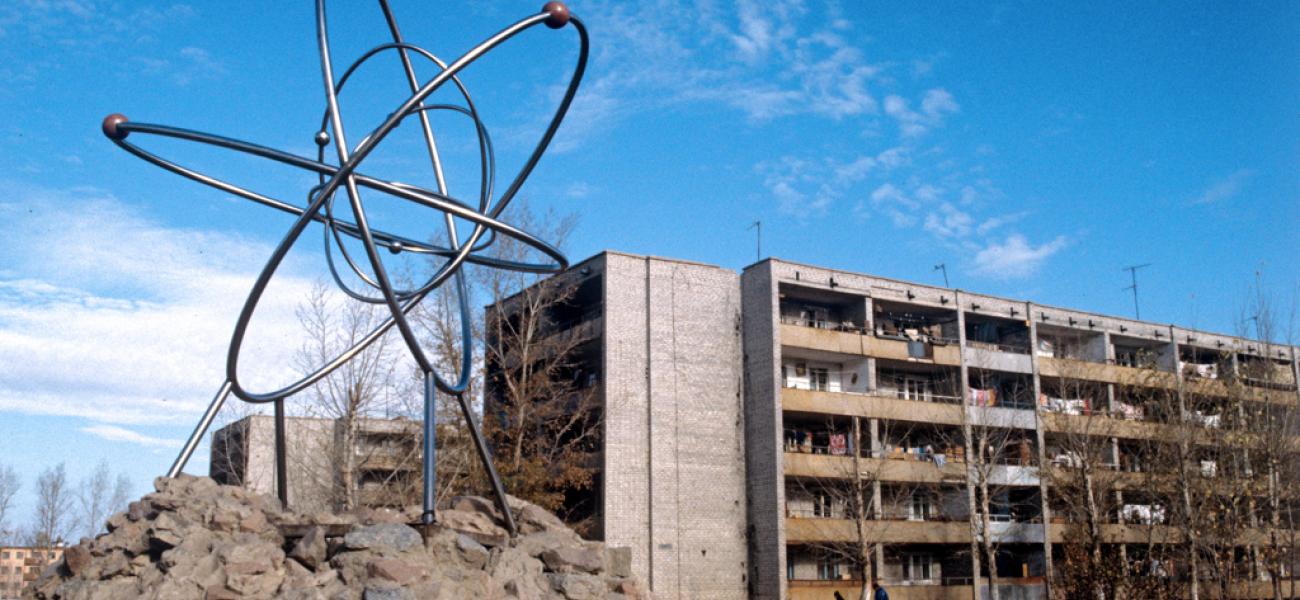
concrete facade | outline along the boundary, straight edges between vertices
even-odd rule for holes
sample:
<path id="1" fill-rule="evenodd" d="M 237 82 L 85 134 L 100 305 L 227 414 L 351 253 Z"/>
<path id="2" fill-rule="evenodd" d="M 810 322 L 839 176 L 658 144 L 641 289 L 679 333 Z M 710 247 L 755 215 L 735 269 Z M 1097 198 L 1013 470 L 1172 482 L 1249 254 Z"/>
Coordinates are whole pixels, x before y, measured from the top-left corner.
<path id="1" fill-rule="evenodd" d="M 855 598 L 866 582 L 828 548 L 863 543 L 870 567 L 896 600 L 983 598 L 990 578 L 967 517 L 976 512 L 978 479 L 999 494 L 987 535 L 1002 545 L 996 568 L 1002 598 L 1044 599 L 1068 524 L 1054 517 L 1045 473 L 1071 468 L 1067 437 L 1104 437 L 1109 448 L 1104 468 L 1122 472 L 1110 494 L 1118 514 L 1101 528 L 1106 545 L 1136 545 L 1152 531 L 1152 495 L 1124 447 L 1159 438 L 1163 428 L 1192 419 L 1208 423 L 1218 415 L 1189 410 L 1191 399 L 1211 407 L 1231 392 L 1242 402 L 1264 405 L 1300 401 L 1298 348 L 1207 332 L 770 259 L 737 272 L 698 263 L 604 251 L 560 275 L 581 286 L 580 305 L 555 333 L 583 339 L 583 372 L 595 383 L 602 414 L 596 529 L 607 545 L 632 549 L 633 570 L 659 598 Z M 244 445 L 249 464 L 271 465 L 271 420 L 263 417 L 249 420 Z M 1015 434 L 996 464 L 977 466 L 970 440 L 980 428 Z M 845 501 L 827 490 L 857 476 L 869 480 L 862 502 L 872 514 L 861 522 L 846 517 Z M 1163 391 L 1166 406 L 1142 405 L 1127 395 L 1132 387 Z M 273 471 L 247 472 L 249 484 L 273 492 Z M 324 434 L 306 425 L 302 440 Z"/>
<path id="2" fill-rule="evenodd" d="M 598 280 L 598 292 L 585 294 L 584 316 L 552 335 L 579 335 L 598 347 L 584 354 L 600 364 L 583 365 L 585 370 L 599 372 L 599 404 L 603 410 L 598 527 L 607 545 L 631 548 L 633 572 L 649 585 L 656 598 L 738 599 L 747 597 L 749 581 L 743 429 L 739 276 L 733 272 L 709 265 L 611 252 L 605 252 L 575 265 L 563 277 L 586 291 Z"/>
<path id="3" fill-rule="evenodd" d="M 1297 402 L 1297 348 L 1228 336 L 770 259 L 748 266 L 742 274 L 748 490 L 753 598 L 856 598 L 864 582 L 826 548 L 857 543 L 859 530 L 833 495 L 820 495 L 819 488 L 861 472 L 870 485 L 872 515 L 866 527 L 874 573 L 896 599 L 985 597 L 988 567 L 972 560 L 974 542 L 966 519 L 975 505 L 974 484 L 981 475 L 1002 493 L 1031 504 L 992 524 L 988 532 L 1008 553 L 998 563 L 1002 598 L 1045 598 L 1052 570 L 1053 544 L 1061 544 L 1067 525 L 1051 515 L 1043 469 L 1069 468 L 1070 455 L 1060 445 L 1073 435 L 1110 436 L 1112 469 L 1123 464 L 1122 442 L 1158 438 L 1162 422 L 1149 413 L 1133 415 L 1124 386 L 1161 389 L 1180 406 L 1226 402 L 1228 392 L 1257 405 Z M 970 439 L 975 428 L 1015 431 L 1023 442 L 998 465 L 987 468 L 965 462 L 960 446 L 944 448 L 940 440 Z M 1108 544 L 1136 543 L 1150 527 L 1121 517 L 1102 529 Z M 1131 485 L 1111 492 L 1122 513 L 1140 514 L 1145 491 Z M 1075 400 L 1063 390 L 1070 381 L 1083 383 L 1096 397 Z M 947 453 L 944 465 L 916 453 L 924 447 Z M 835 436 L 848 439 L 847 450 L 822 445 Z M 1250 588 L 1267 591 L 1267 581 L 1253 581 Z M 1271 372 L 1266 382 L 1248 373 Z M 1222 380 L 1235 372 L 1235 385 Z"/>
<path id="4" fill-rule="evenodd" d="M 422 432 L 419 422 L 401 419 L 360 419 L 353 452 L 357 474 L 357 498 L 360 504 L 374 506 L 405 503 L 401 498 L 414 492 L 413 478 L 420 470 Z M 286 449 L 288 468 L 288 503 L 298 511 L 333 510 L 330 500 L 335 497 L 338 486 L 336 460 L 342 434 L 340 422 L 331 419 L 290 417 L 286 419 Z M 243 486 L 256 492 L 270 496 L 276 495 L 274 418 L 264 415 L 252 415 L 223 427 L 212 434 L 209 475 L 220 483 Z"/>
<path id="5" fill-rule="evenodd" d="M 605 542 L 632 548 L 635 571 L 659 598 L 745 598 L 747 565 L 745 486 L 740 359 L 740 304 L 737 274 L 719 268 L 685 262 L 606 252 L 588 265 L 604 274 L 604 330 L 601 338 L 605 399 L 604 504 Z"/>
<path id="6" fill-rule="evenodd" d="M 62 555 L 63 547 L 50 548 L 17 546 L 0 546 L 0 600 L 20 599 L 24 588 L 35 581 L 48 565 L 58 562 Z"/>
<path id="7" fill-rule="evenodd" d="M 1099 417 L 1092 435 L 1110 436 L 1112 464 L 1120 465 L 1125 442 L 1156 437 L 1164 425 L 1126 403 L 1125 385 L 1164 389 L 1174 397 L 1196 394 L 1211 404 L 1227 390 L 1213 369 L 1274 373 L 1269 382 L 1246 382 L 1248 402 L 1297 402 L 1297 348 L 1262 344 L 1252 340 L 770 259 L 751 265 L 741 273 L 683 261 L 605 252 L 578 264 L 562 277 L 601 278 L 599 300 L 597 333 L 604 408 L 602 523 L 606 543 L 633 548 L 634 569 L 661 598 L 747 597 L 764 599 L 856 597 L 864 582 L 826 549 L 855 543 L 861 529 L 818 486 L 870 472 L 868 543 L 871 569 L 896 600 L 982 597 L 987 594 L 988 567 L 973 558 L 978 549 L 967 518 L 976 507 L 976 482 L 983 478 L 998 494 L 998 516 L 986 534 L 999 541 L 998 586 L 1003 598 L 1046 598 L 1055 544 L 1060 544 L 1066 527 L 1052 516 L 1043 469 L 1068 467 L 1070 457 L 1060 443 L 1079 429 L 1080 408 Z M 1017 441 L 998 464 L 982 468 L 965 460 L 974 431 L 1012 431 Z M 1104 527 L 1105 543 L 1132 544 L 1150 527 L 1120 518 Z M 1140 513 L 1141 489 L 1112 491 L 1123 512 Z M 1085 381 L 1097 395 L 1084 400 L 1066 394 L 1066 382 Z"/>

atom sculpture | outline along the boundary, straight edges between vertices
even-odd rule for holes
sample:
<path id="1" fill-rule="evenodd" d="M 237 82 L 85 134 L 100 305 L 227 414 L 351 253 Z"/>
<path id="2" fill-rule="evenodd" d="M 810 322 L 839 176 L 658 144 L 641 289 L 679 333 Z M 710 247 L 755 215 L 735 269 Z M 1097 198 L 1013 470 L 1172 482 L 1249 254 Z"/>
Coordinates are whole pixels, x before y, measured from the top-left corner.
<path id="1" fill-rule="evenodd" d="M 561 2 L 548 2 L 539 13 L 528 16 L 483 41 L 449 64 L 423 48 L 405 42 L 386 0 L 379 2 L 393 40 L 364 52 L 336 79 L 330 51 L 324 0 L 317 0 L 315 16 L 326 103 L 321 129 L 314 136 L 318 155 L 312 159 L 225 137 L 167 126 L 130 121 L 119 113 L 107 116 L 101 131 L 125 151 L 176 174 L 297 217 L 257 277 L 237 319 L 227 355 L 226 378 L 167 474 L 173 478 L 181 471 L 230 393 L 249 403 L 273 403 L 275 410 L 277 490 L 282 501 L 288 500 L 283 401 L 329 375 L 395 327 L 422 373 L 424 384 L 423 460 L 423 524 L 435 521 L 435 394 L 438 389 L 457 398 L 511 534 L 516 526 L 488 448 L 465 395 L 472 368 L 470 317 L 461 267 L 466 263 L 542 275 L 566 270 L 569 262 L 554 246 L 500 220 L 500 216 L 536 166 L 569 108 L 585 70 L 589 43 L 586 27 Z M 356 344 L 291 385 L 273 391 L 255 392 L 242 387 L 236 371 L 247 326 L 270 280 L 310 223 L 324 224 L 325 251 L 330 273 L 340 290 L 357 301 L 387 306 L 389 317 Z M 538 143 L 504 192 L 494 199 L 495 163 L 491 140 L 459 73 L 490 50 L 524 31 L 541 24 L 556 30 L 572 24 L 581 46 L 564 95 Z M 216 146 L 287 164 L 317 174 L 319 182 L 306 193 L 305 207 L 284 202 L 169 161 L 127 141 L 129 134 L 157 135 Z M 353 146 L 348 143 L 337 97 L 349 78 L 371 58 L 386 53 L 396 53 L 412 94 L 377 127 Z M 432 365 L 408 322 L 408 315 L 428 294 L 450 281 L 459 298 L 463 356 L 455 379 L 444 379 Z M 429 118 L 430 111 L 446 111 L 471 119 L 477 135 L 481 174 L 477 202 L 459 200 L 447 189 L 441 160 Z M 367 176 L 359 170 L 366 157 L 409 116 L 417 118 L 437 183 L 433 190 Z M 442 218 L 449 242 L 445 247 L 370 228 L 362 201 L 361 188 L 433 209 Z M 439 263 L 422 285 L 408 289 L 396 289 L 381 259 L 380 249 L 426 255 Z M 552 261 L 531 263 L 500 260 L 484 254 L 500 234 L 538 250 Z M 426 98 L 450 82 L 465 104 L 425 104 Z M 370 272 L 366 272 L 343 246 L 344 235 L 362 242 Z M 366 286 L 359 290 L 344 283 L 332 252 L 335 247 L 350 271 Z M 335 218 L 333 205 L 340 191 L 346 194 L 355 223 Z M 426 60 L 438 73 L 421 85 L 411 58 Z M 458 235 L 455 218 L 473 223 L 473 229 L 463 239 Z M 326 162 L 326 148 L 333 145 L 338 163 Z"/>

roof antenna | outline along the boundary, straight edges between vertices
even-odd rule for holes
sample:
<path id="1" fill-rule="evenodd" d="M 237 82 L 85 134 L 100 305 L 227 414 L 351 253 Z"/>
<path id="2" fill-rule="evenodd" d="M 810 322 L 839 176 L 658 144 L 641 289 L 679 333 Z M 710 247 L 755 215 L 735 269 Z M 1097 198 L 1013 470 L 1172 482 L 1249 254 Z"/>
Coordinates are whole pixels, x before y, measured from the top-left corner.
<path id="1" fill-rule="evenodd" d="M 756 262 L 761 260 L 762 255 L 761 248 L 761 235 L 762 225 L 761 220 L 756 220 L 746 229 L 756 229 Z"/>
<path id="2" fill-rule="evenodd" d="M 1125 267 L 1121 270 L 1126 270 L 1130 272 L 1132 282 L 1130 286 L 1126 286 L 1123 290 L 1132 290 L 1135 310 L 1135 319 L 1140 320 L 1140 312 L 1138 298 L 1138 285 L 1136 279 L 1136 271 L 1141 268 L 1151 266 L 1151 263 L 1147 263 L 1143 264 Z"/>
<path id="3" fill-rule="evenodd" d="M 948 276 L 945 263 L 940 263 L 935 265 L 933 270 L 942 271 L 945 287 L 946 288 L 950 287 L 949 282 Z"/>

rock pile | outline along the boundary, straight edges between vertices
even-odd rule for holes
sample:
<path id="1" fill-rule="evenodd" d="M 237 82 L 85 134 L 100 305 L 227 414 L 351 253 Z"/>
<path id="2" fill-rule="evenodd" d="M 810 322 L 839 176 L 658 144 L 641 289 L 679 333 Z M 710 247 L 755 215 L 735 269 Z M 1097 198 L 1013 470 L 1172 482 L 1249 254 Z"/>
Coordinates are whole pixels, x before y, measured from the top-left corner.
<path id="1" fill-rule="evenodd" d="M 510 498 L 521 534 L 511 540 L 493 503 L 480 497 L 458 497 L 439 513 L 440 523 L 424 534 L 407 524 L 417 521 L 418 511 L 361 510 L 353 513 L 303 515 L 281 509 L 278 501 L 236 487 L 219 485 L 208 478 L 157 479 L 154 492 L 108 520 L 108 533 L 66 549 L 63 561 L 51 567 L 26 592 L 25 599 L 103 600 L 196 598 L 207 600 L 251 598 L 396 600 L 400 599 L 521 598 L 585 600 L 643 599 L 650 597 L 630 572 L 630 551 L 583 540 L 556 517 L 534 505 Z"/>

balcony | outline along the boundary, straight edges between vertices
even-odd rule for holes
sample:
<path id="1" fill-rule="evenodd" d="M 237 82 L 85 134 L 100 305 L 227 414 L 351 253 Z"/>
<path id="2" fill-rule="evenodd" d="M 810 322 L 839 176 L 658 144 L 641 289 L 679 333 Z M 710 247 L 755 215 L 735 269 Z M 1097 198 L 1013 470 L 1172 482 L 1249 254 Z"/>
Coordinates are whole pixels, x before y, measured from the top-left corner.
<path id="1" fill-rule="evenodd" d="M 824 600 L 835 597 L 836 593 L 848 600 L 858 598 L 861 592 L 862 582 L 854 580 L 795 580 L 788 581 L 788 600 Z M 883 582 L 892 600 L 970 600 L 971 588 L 969 584 L 963 585 L 914 584 L 902 582 L 887 581 Z"/>
<path id="2" fill-rule="evenodd" d="M 780 341 L 781 345 L 819 350 L 829 352 L 861 356 L 865 354 L 864 336 L 857 332 L 807 326 L 783 320 L 780 326 Z"/>
<path id="3" fill-rule="evenodd" d="M 912 362 L 956 366 L 960 365 L 960 350 L 955 340 L 950 341 L 934 338 L 921 338 L 914 340 L 900 337 L 864 335 L 856 328 L 822 326 L 802 320 L 782 318 L 780 329 L 780 340 L 782 345 L 856 356 L 866 356 Z"/>
<path id="4" fill-rule="evenodd" d="M 857 460 L 862 479 L 886 482 L 947 483 L 965 483 L 964 463 L 947 460 L 942 467 L 931 461 L 863 458 Z M 784 475 L 791 477 L 849 479 L 854 477 L 854 460 L 852 456 L 836 456 L 786 452 L 784 456 Z"/>
<path id="5" fill-rule="evenodd" d="M 1040 522 L 1019 522 L 998 520 L 989 523 L 989 532 L 991 537 L 999 543 L 1029 543 L 1042 544 L 1044 537 L 1044 528 Z"/>
<path id="6" fill-rule="evenodd" d="M 855 394 L 840 392 L 826 392 L 786 388 L 781 390 L 781 401 L 783 410 L 820 414 L 865 417 L 951 425 L 962 425 L 962 409 L 960 405 L 920 401 L 902 400 L 877 394 Z"/>
<path id="7" fill-rule="evenodd" d="M 1174 373 L 1150 367 L 1127 366 L 1122 364 L 1107 364 L 1064 358 L 1055 358 L 1041 357 L 1038 362 L 1040 376 L 1056 377 L 1133 386 L 1161 388 L 1177 388 L 1177 379 Z"/>
<path id="8" fill-rule="evenodd" d="M 971 539 L 970 526 L 967 520 L 955 521 L 862 520 L 864 538 L 874 543 L 969 543 Z M 854 542 L 858 540 L 858 525 L 854 520 L 846 519 L 790 517 L 785 518 L 786 544 L 826 542 Z"/>
<path id="9" fill-rule="evenodd" d="M 1045 432 L 1105 437 L 1115 437 L 1129 439 L 1160 439 L 1165 426 L 1155 422 L 1132 420 L 1107 416 L 1102 413 L 1096 413 L 1088 415 L 1074 415 L 1052 412 L 1043 412 L 1041 416 Z"/>
<path id="10" fill-rule="evenodd" d="M 899 339 L 884 337 L 869 337 L 864 340 L 867 355 L 879 358 L 952 366 L 960 366 L 960 349 L 956 341 L 917 340 Z"/>
<path id="11" fill-rule="evenodd" d="M 968 365 L 975 366 L 979 368 L 1028 374 L 1032 372 L 1032 363 L 1026 346 L 968 341 L 963 355 Z"/>

